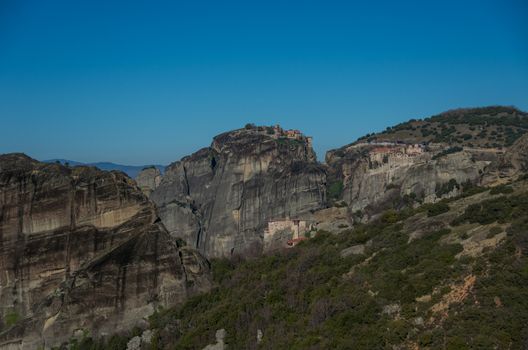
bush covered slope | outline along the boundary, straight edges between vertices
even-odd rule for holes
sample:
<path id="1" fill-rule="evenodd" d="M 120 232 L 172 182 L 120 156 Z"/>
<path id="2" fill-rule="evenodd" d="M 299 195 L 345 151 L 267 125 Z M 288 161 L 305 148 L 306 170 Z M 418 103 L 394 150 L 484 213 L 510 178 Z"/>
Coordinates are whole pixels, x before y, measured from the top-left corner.
<path id="1" fill-rule="evenodd" d="M 400 212 L 388 211 L 376 222 L 335 233 L 323 232 L 291 249 L 248 261 L 212 261 L 216 285 L 212 292 L 191 299 L 182 307 L 159 311 L 150 318 L 150 327 L 154 334 L 151 346 L 170 349 L 200 349 L 214 341 L 216 330 L 225 329 L 227 333 L 225 341 L 229 349 L 520 349 L 528 347 L 528 211 L 528 181 L 522 180 L 501 188 L 473 190 L 455 199 Z M 115 337 L 110 341 L 100 341 L 99 346 L 120 348 L 128 339 Z M 86 348 L 95 347 L 95 343 L 88 337 L 81 342 Z"/>
<path id="2" fill-rule="evenodd" d="M 386 129 L 382 133 L 367 135 L 359 140 L 359 142 L 372 141 L 404 141 L 412 143 L 428 142 L 439 143 L 446 143 L 452 145 L 489 148 L 496 147 L 509 147 L 521 136 L 528 131 L 528 114 L 513 107 L 495 106 L 490 107 L 457 109 L 449 111 L 421 120 L 411 120 Z"/>

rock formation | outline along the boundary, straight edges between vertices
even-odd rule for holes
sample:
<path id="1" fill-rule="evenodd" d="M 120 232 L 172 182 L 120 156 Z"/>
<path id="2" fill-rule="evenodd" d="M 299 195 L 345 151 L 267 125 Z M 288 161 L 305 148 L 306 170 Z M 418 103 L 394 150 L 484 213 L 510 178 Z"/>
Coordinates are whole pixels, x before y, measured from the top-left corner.
<path id="1" fill-rule="evenodd" d="M 161 181 L 161 173 L 159 169 L 153 166 L 142 169 L 135 179 L 137 184 L 143 192 L 148 196 L 150 195 L 152 191 L 156 189 L 159 185 Z"/>
<path id="2" fill-rule="evenodd" d="M 352 144 L 327 152 L 326 161 L 328 169 L 329 197 L 335 201 L 343 200 L 348 205 L 350 214 L 363 211 L 367 218 L 386 209 L 414 203 L 428 203 L 459 195 L 465 185 L 490 185 L 519 174 L 528 167 L 528 114 L 511 107 L 492 106 L 488 107 L 452 110 L 421 120 L 413 120 L 388 128 L 384 132 L 366 135 Z"/>
<path id="3" fill-rule="evenodd" d="M 492 164 L 483 178 L 483 184 L 490 184 L 499 183 L 521 176 L 525 176 L 528 170 L 528 134 L 526 134 L 521 137 L 510 147 L 502 158 Z"/>
<path id="4" fill-rule="evenodd" d="M 527 134 L 518 139 L 512 146 L 507 154 L 507 158 L 509 158 L 513 166 L 520 172 L 525 174 L 528 170 L 528 134 Z"/>
<path id="5" fill-rule="evenodd" d="M 284 132 L 280 127 L 270 128 L 251 126 L 216 136 L 211 145 L 168 166 L 160 184 L 150 196 L 158 206 L 161 219 L 172 235 L 184 239 L 189 246 L 196 247 L 208 257 L 229 256 L 233 254 L 248 254 L 262 251 L 263 236 L 268 220 L 280 218 L 299 218 L 325 206 L 325 187 L 326 175 L 323 166 L 317 163 L 311 144 L 311 138 L 304 137 L 298 131 Z"/>
<path id="6" fill-rule="evenodd" d="M 479 181 L 480 176 L 483 170 L 490 162 L 485 160 L 476 160 L 472 153 L 467 151 L 461 151 L 448 154 L 436 158 L 440 151 L 440 145 L 436 150 L 428 147 L 419 153 L 408 153 L 408 149 L 417 146 L 399 145 L 393 145 L 380 147 L 372 144 L 364 145 L 359 144 L 342 150 L 328 152 L 326 160 L 331 169 L 332 181 L 342 182 L 343 190 L 339 197 L 346 202 L 352 211 L 362 210 L 366 208 L 376 211 L 394 206 L 394 201 L 400 200 L 406 196 L 410 199 L 426 202 L 434 202 L 440 199 L 459 194 L 462 184 L 469 182 L 475 183 Z"/>
<path id="7" fill-rule="evenodd" d="M 74 332 L 85 331 L 100 336 L 138 325 L 159 305 L 173 305 L 183 301 L 190 295 L 208 289 L 210 285 L 208 263 L 198 252 L 177 245 L 158 218 L 154 206 L 125 174 L 118 172 L 104 172 L 92 167 L 69 168 L 58 164 L 41 163 L 21 154 L 0 155 L 0 316 L 0 348 L 18 348 L 29 349 L 54 346 L 71 337 Z"/>

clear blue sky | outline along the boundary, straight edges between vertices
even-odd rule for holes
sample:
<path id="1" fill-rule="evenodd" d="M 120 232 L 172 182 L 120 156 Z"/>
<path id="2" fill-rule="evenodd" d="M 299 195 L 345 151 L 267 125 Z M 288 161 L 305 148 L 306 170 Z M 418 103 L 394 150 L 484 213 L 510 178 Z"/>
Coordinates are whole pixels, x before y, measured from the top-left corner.
<path id="1" fill-rule="evenodd" d="M 0 152 L 25 152 L 38 159 L 67 158 L 82 161 L 111 161 L 129 164 L 168 163 L 209 144 L 213 136 L 224 131 L 241 127 L 246 123 L 269 124 L 281 123 L 284 127 L 301 129 L 312 136 L 320 159 L 326 150 L 346 144 L 362 135 L 411 118 L 427 116 L 455 107 L 506 104 L 528 110 L 528 6 L 526 0 L 361 1 L 193 1 L 0 0 Z"/>

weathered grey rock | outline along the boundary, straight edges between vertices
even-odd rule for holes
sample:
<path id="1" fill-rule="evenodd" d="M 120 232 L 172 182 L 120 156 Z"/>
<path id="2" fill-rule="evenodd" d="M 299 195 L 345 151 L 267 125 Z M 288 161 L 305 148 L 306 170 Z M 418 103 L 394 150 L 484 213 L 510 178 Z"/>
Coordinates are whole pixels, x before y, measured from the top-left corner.
<path id="1" fill-rule="evenodd" d="M 492 163 L 487 171 L 484 175 L 482 182 L 485 185 L 499 184 L 513 178 L 525 175 L 528 170 L 528 134 L 525 134 L 516 141 L 505 153 L 503 157 Z"/>
<path id="2" fill-rule="evenodd" d="M 151 167 L 145 168 L 141 170 L 135 179 L 136 183 L 145 195 L 149 196 L 153 190 L 155 190 L 159 186 L 162 177 L 159 169 L 153 166 Z"/>
<path id="3" fill-rule="evenodd" d="M 21 154 L 0 155 L 0 316 L 16 314 L 19 321 L 13 326 L 3 325 L 0 335 L 0 348 L 16 347 L 30 349 L 57 345 L 70 338 L 77 330 L 86 330 L 91 334 L 104 335 L 130 329 L 139 324 L 159 305 L 169 306 L 182 302 L 190 295 L 208 289 L 210 285 L 208 263 L 194 250 L 179 247 L 158 219 L 154 206 L 125 174 L 118 172 L 104 172 L 92 167 L 69 168 L 56 164 L 41 163 Z"/>
<path id="4" fill-rule="evenodd" d="M 422 154 L 411 157 L 404 157 L 385 162 L 375 162 L 372 157 L 373 147 L 368 146 L 329 151 L 326 158 L 334 181 L 343 181 L 343 188 L 342 198 L 348 205 L 351 212 L 365 209 L 372 214 L 393 206 L 395 201 L 399 201 L 406 195 L 427 203 L 435 202 L 442 198 L 454 197 L 460 193 L 461 185 L 467 182 L 478 183 L 482 173 L 490 162 L 485 160 L 476 160 L 471 152 L 465 151 L 449 154 L 433 160 L 433 155 L 440 151 L 426 151 Z M 457 186 L 447 193 L 439 193 L 438 188 L 454 180 Z"/>
<path id="5" fill-rule="evenodd" d="M 140 350 L 141 348 L 141 337 L 137 336 L 135 336 L 128 341 L 126 350 Z"/>
<path id="6" fill-rule="evenodd" d="M 353 255 L 359 255 L 364 254 L 365 250 L 365 245 L 361 244 L 357 245 L 356 245 L 343 249 L 340 253 L 341 257 L 345 258 L 346 257 Z"/>
<path id="7" fill-rule="evenodd" d="M 417 317 L 413 319 L 413 324 L 417 326 L 423 326 L 425 323 L 424 319 L 421 317 Z"/>
<path id="8" fill-rule="evenodd" d="M 208 345 L 202 350 L 223 350 L 225 349 L 225 345 L 224 341 L 226 334 L 226 333 L 225 329 L 221 329 L 216 331 L 215 338 L 216 338 L 216 342 L 217 343 Z"/>
<path id="9" fill-rule="evenodd" d="M 316 162 L 315 155 L 309 143 L 297 140 L 277 139 L 251 130 L 241 129 L 216 136 L 210 147 L 201 150 L 171 165 L 167 168 L 160 185 L 152 192 L 151 197 L 158 206 L 161 219 L 172 235 L 184 239 L 189 246 L 196 247 L 208 257 L 229 256 L 233 254 L 253 254 L 262 251 L 263 232 L 269 219 L 290 217 L 298 218 L 324 206 L 325 202 L 325 185 L 326 175 L 323 167 Z"/>
<path id="10" fill-rule="evenodd" d="M 150 344 L 152 341 L 153 332 L 149 329 L 148 329 L 144 331 L 141 336 L 141 342 L 144 344 Z"/>
<path id="11" fill-rule="evenodd" d="M 336 233 L 351 228 L 353 221 L 351 217 L 348 212 L 348 207 L 330 207 L 314 212 L 312 219 L 315 224 L 317 230 L 322 230 Z"/>
<path id="12" fill-rule="evenodd" d="M 510 148 L 506 154 L 506 159 L 511 162 L 512 166 L 517 170 L 518 175 L 522 174 L 525 175 L 528 170 L 528 134 L 525 134 L 515 142 Z"/>
<path id="13" fill-rule="evenodd" d="M 382 307 L 382 313 L 385 314 L 392 316 L 398 316 L 401 310 L 401 306 L 398 304 L 389 304 Z"/>

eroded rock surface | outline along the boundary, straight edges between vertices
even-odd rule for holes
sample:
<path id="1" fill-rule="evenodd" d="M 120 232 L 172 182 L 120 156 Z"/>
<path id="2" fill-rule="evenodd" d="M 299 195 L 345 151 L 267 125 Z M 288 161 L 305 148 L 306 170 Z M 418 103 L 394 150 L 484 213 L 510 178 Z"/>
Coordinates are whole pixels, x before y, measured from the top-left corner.
<path id="1" fill-rule="evenodd" d="M 208 257 L 229 256 L 235 254 L 253 254 L 262 251 L 263 232 L 269 219 L 278 218 L 299 218 L 325 206 L 325 186 L 326 176 L 324 168 L 317 162 L 309 139 L 290 139 L 269 135 L 260 128 L 241 129 L 219 135 L 215 137 L 210 147 L 201 150 L 172 164 L 167 168 L 160 185 L 152 192 L 151 197 L 158 206 L 161 219 L 172 235 L 184 239 L 188 245 L 197 248 Z"/>
<path id="2" fill-rule="evenodd" d="M 216 342 L 215 344 L 211 344 L 206 346 L 203 350 L 223 350 L 226 348 L 226 344 L 224 342 L 225 336 L 226 338 L 226 333 L 225 329 L 219 329 L 221 330 L 217 330 L 215 334 Z"/>
<path id="3" fill-rule="evenodd" d="M 505 182 L 512 178 L 516 178 L 521 176 L 525 176 L 528 170 L 528 134 L 525 134 L 516 141 L 505 153 L 504 157 L 493 163 L 483 179 L 483 183 L 487 185 L 490 184 Z"/>
<path id="4" fill-rule="evenodd" d="M 144 168 L 138 175 L 135 179 L 136 182 L 145 195 L 149 196 L 153 190 L 155 190 L 159 186 L 162 177 L 159 169 L 153 166 L 152 167 Z"/>
<path id="5" fill-rule="evenodd" d="M 125 174 L 118 172 L 104 172 L 92 167 L 67 168 L 61 165 L 41 163 L 21 154 L 0 155 L 0 312 L 2 319 L 0 338 L 0 348 L 17 348 L 30 349 L 57 345 L 82 329 L 99 336 L 128 329 L 142 322 L 159 305 L 169 306 L 182 302 L 191 294 L 209 289 L 210 284 L 208 262 L 192 249 L 179 247 L 159 220 L 154 206 Z"/>
<path id="6" fill-rule="evenodd" d="M 467 108 L 448 111 L 435 116 L 419 120 L 414 119 L 388 128 L 380 133 L 367 135 L 348 145 L 327 152 L 326 159 L 328 170 L 329 195 L 332 200 L 343 200 L 348 206 L 350 214 L 360 212 L 363 220 L 386 209 L 435 202 L 441 199 L 456 196 L 472 185 L 495 185 L 517 176 L 521 176 L 528 168 L 528 114 L 512 107 L 490 106 L 481 108 Z"/>
<path id="7" fill-rule="evenodd" d="M 414 145 L 397 145 L 381 146 L 366 144 L 350 147 L 336 151 L 330 151 L 327 155 L 327 162 L 331 168 L 333 180 L 342 182 L 343 186 L 341 197 L 347 204 L 352 212 L 365 209 L 374 211 L 395 206 L 395 202 L 407 198 L 411 200 L 417 200 L 427 203 L 435 202 L 440 199 L 455 196 L 461 192 L 462 184 L 478 182 L 483 171 L 491 162 L 486 160 L 478 160 L 471 151 L 461 151 L 436 157 L 442 150 L 440 144 L 436 148 L 424 147 L 421 152 L 411 153 L 408 149 Z"/>

